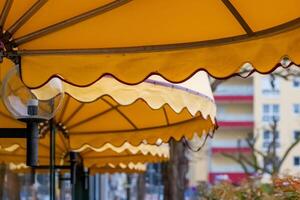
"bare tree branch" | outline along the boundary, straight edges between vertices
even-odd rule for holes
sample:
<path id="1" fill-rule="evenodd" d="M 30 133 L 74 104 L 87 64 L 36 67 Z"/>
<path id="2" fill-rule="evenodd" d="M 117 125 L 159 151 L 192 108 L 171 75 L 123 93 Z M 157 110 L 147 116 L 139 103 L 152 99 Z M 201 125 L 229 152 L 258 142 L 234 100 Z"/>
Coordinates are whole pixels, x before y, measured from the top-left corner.
<path id="1" fill-rule="evenodd" d="M 285 152 L 282 158 L 279 162 L 278 167 L 278 169 L 279 171 L 283 163 L 286 159 L 289 154 L 296 145 L 300 142 L 300 138 L 297 138 L 299 139 L 295 140 L 295 142 L 291 144 L 287 150 Z"/>
<path id="2" fill-rule="evenodd" d="M 252 174 L 248 171 L 246 164 L 243 162 L 244 161 L 240 159 L 235 157 L 235 155 L 231 154 L 222 153 L 223 156 L 231 159 L 238 163 L 243 169 L 244 172 L 248 175 Z"/>
<path id="3" fill-rule="evenodd" d="M 300 142 L 300 138 L 291 144 L 284 153 L 282 158 L 280 160 L 277 156 L 277 151 L 276 153 L 278 138 L 278 121 L 277 116 L 273 116 L 272 121 L 269 129 L 271 137 L 271 141 L 267 143 L 266 150 L 261 150 L 257 147 L 256 143 L 258 138 L 261 134 L 256 134 L 250 133 L 247 138 L 244 139 L 247 144 L 251 150 L 250 156 L 242 154 L 244 152 L 239 152 L 236 154 L 232 154 L 222 153 L 222 155 L 233 160 L 241 166 L 246 174 L 249 174 L 249 167 L 252 167 L 255 172 L 267 173 L 273 175 L 279 173 L 281 167 L 283 163 L 286 159 L 289 154 L 296 145 Z M 292 67 L 279 70 L 277 70 L 270 75 L 270 84 L 273 89 L 277 89 L 276 86 L 276 79 L 280 78 L 287 81 L 290 81 L 297 77 L 300 77 L 300 70 Z M 216 91 L 219 86 L 226 80 L 220 80 L 213 79 L 211 82 L 212 91 Z M 252 72 L 246 69 L 240 74 L 247 74 Z M 263 160 L 263 162 L 259 162 L 260 156 Z M 240 148 L 240 144 L 238 142 L 238 148 Z"/>

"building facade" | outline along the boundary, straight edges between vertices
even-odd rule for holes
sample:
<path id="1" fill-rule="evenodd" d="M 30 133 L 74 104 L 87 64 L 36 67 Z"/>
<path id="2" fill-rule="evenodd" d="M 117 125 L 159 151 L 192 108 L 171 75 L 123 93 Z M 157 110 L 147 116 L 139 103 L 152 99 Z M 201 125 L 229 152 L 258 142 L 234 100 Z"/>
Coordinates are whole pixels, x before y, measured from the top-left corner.
<path id="1" fill-rule="evenodd" d="M 287 150 L 300 136 L 300 78 L 294 78 L 288 81 L 278 77 L 273 80 L 273 88 L 271 84 L 270 76 L 256 75 L 254 81 L 254 86 L 255 90 L 254 97 L 255 129 L 255 133 L 258 134 L 257 149 L 261 149 L 261 151 L 266 151 L 266 148 L 274 136 L 270 132 L 271 128 L 270 127 L 276 119 L 276 132 L 275 136 L 276 144 L 276 153 L 279 158 L 282 158 Z M 283 173 L 293 175 L 300 175 L 300 145 L 298 144 L 289 154 L 283 164 L 280 171 Z"/>
<path id="2" fill-rule="evenodd" d="M 234 183 L 239 183 L 246 175 L 243 169 L 238 163 L 227 157 L 223 154 L 230 154 L 241 153 L 246 157 L 251 151 L 245 140 L 249 133 L 257 137 L 256 148 L 264 153 L 274 137 L 271 133 L 271 126 L 276 121 L 276 133 L 274 134 L 276 139 L 276 154 L 280 159 L 295 140 L 300 139 L 300 78 L 293 78 L 293 80 L 285 80 L 276 76 L 255 74 L 251 77 L 246 79 L 235 77 L 224 82 L 218 87 L 214 93 L 215 100 L 218 106 L 218 119 L 219 129 L 215 135 L 214 139 L 209 143 L 208 176 L 208 181 L 214 183 L 224 180 L 229 180 Z M 295 175 L 300 175 L 300 145 L 297 145 L 289 154 L 281 167 L 280 172 L 284 174 Z M 261 159 L 258 162 L 268 164 Z M 250 173 L 252 168 L 247 168 Z"/>
<path id="3" fill-rule="evenodd" d="M 245 142 L 246 137 L 254 131 L 254 96 L 253 77 L 246 79 L 236 77 L 228 80 L 219 85 L 214 93 L 215 100 L 217 104 L 218 112 L 217 116 L 219 128 L 213 139 L 210 143 L 210 148 L 209 171 L 208 178 L 209 182 L 214 183 L 224 180 L 230 180 L 234 183 L 240 182 L 246 175 L 242 167 L 236 162 L 226 156 L 231 154 L 242 153 L 246 155 L 252 151 Z"/>

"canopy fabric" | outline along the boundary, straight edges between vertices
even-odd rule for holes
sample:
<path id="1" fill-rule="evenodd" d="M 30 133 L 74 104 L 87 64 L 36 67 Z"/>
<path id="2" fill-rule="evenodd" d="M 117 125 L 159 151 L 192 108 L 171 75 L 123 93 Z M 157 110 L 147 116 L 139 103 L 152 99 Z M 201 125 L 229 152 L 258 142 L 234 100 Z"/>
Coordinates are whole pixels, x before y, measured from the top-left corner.
<path id="1" fill-rule="evenodd" d="M 93 167 L 89 168 L 89 175 L 93 175 L 98 173 L 102 174 L 107 173 L 111 174 L 116 173 L 124 173 L 128 174 L 137 173 L 144 173 L 146 170 L 146 164 L 140 164 L 142 163 L 135 164 L 131 163 L 127 165 L 122 164 L 118 165 L 116 165 L 108 164 L 108 165 L 101 167 Z M 32 168 L 27 167 L 24 163 L 19 164 L 15 165 L 17 164 L 10 163 L 9 166 L 10 170 L 11 170 L 16 173 L 31 173 L 33 172 Z M 34 172 L 40 174 L 49 173 L 49 170 L 43 169 L 35 169 Z M 64 170 L 60 170 L 60 173 L 68 173 L 71 171 L 67 170 L 63 169 Z"/>
<path id="2" fill-rule="evenodd" d="M 146 170 L 146 164 L 140 164 L 142 163 L 134 164 L 131 163 L 127 165 L 119 165 L 115 166 L 113 165 L 109 165 L 101 167 L 91 167 L 89 171 L 89 172 L 91 175 L 99 173 L 101 174 L 106 173 L 111 173 L 109 174 L 118 173 L 124 173 L 128 174 L 137 173 L 144 173 Z"/>
<path id="3" fill-rule="evenodd" d="M 66 92 L 70 94 L 65 97 L 59 110 L 56 114 L 54 120 L 58 131 L 68 138 L 68 145 L 72 150 L 81 148 L 86 145 L 96 148 L 100 147 L 107 143 L 110 143 L 115 146 L 120 146 L 126 142 L 136 146 L 144 142 L 151 144 L 166 142 L 171 138 L 179 140 L 183 137 L 190 139 L 196 134 L 201 137 L 203 133 L 208 134 L 214 131 L 217 126 L 215 122 L 216 110 L 216 106 L 212 96 L 207 76 L 202 72 L 194 76 L 189 80 L 180 84 L 172 84 L 167 82 L 160 77 L 156 76 L 152 77 L 145 82 L 134 86 L 128 86 L 118 82 L 110 77 L 105 78 L 94 84 L 86 88 L 80 88 L 72 86 L 66 83 Z M 14 128 L 23 127 L 24 125 L 11 117 L 9 113 L 1 102 L 0 107 L 0 128 Z M 44 87 L 31 90 L 35 95 L 42 100 L 57 95 L 48 92 L 48 85 L 44 85 Z M 47 135 L 49 130 L 48 123 L 42 123 L 40 127 L 42 135 Z M 2 78 L 10 65 L 6 65 L 0 70 Z M 15 140 L 11 142 L 1 143 L 5 147 L 13 145 Z M 18 84 L 14 86 L 10 85 L 12 91 L 18 90 L 19 86 Z M 85 101 L 93 101 L 88 103 Z"/>
<path id="4" fill-rule="evenodd" d="M 214 103 L 214 99 L 212 93 L 207 75 L 205 72 L 199 72 L 188 80 L 179 84 L 173 84 L 156 75 L 150 77 L 140 84 L 132 86 L 121 83 L 112 77 L 110 76 L 106 76 L 91 85 L 87 87 L 77 87 L 67 83 L 63 84 L 65 92 L 77 100 L 83 102 L 93 102 L 104 96 L 109 96 L 121 105 L 128 105 L 133 104 L 136 100 L 141 99 L 145 101 L 152 109 L 158 109 L 167 104 L 177 113 L 181 112 L 185 108 L 194 116 L 199 110 L 206 119 L 209 115 L 213 120 L 216 116 L 216 107 Z M 46 91 L 49 84 L 47 84 L 40 88 L 32 90 L 41 100 L 50 98 L 56 95 Z M 55 78 L 47 82 L 49 83 L 57 81 Z"/>
<path id="5" fill-rule="evenodd" d="M 204 118 L 199 111 L 194 117 L 187 109 L 183 109 L 180 113 L 176 113 L 167 104 L 158 109 L 153 109 L 146 104 L 144 100 L 138 99 L 133 104 L 126 106 L 121 105 L 108 96 L 104 96 L 93 102 L 89 103 L 82 103 L 67 95 L 60 110 L 56 115 L 54 119 L 57 130 L 61 135 L 68 139 L 68 143 L 60 142 L 62 146 L 66 145 L 71 149 L 79 149 L 86 145 L 96 148 L 102 147 L 104 144 L 109 143 L 115 146 L 120 146 L 126 142 L 135 146 L 142 143 L 155 144 L 168 142 L 171 137 L 179 141 L 183 137 L 190 139 L 196 134 L 201 137 L 203 133 L 208 134 L 213 132 L 217 126 L 210 117 Z M 16 128 L 26 126 L 22 123 L 12 118 L 1 102 L 0 107 L 0 128 Z M 42 136 L 49 136 L 49 126 L 47 122 L 40 124 L 40 131 Z M 4 147 L 10 146 L 14 144 L 14 140 L 1 141 L 0 144 Z M 25 148 L 25 142 L 20 144 Z"/>
<path id="6" fill-rule="evenodd" d="M 216 116 L 216 107 L 207 74 L 204 72 L 199 72 L 188 80 L 179 84 L 173 84 L 156 75 L 150 77 L 142 83 L 133 86 L 124 84 L 109 76 L 102 77 L 102 79 L 87 87 L 77 87 L 67 83 L 63 82 L 63 91 L 75 99 L 81 102 L 93 102 L 104 96 L 109 96 L 121 105 L 129 105 L 140 99 L 144 100 L 152 109 L 158 109 L 167 104 L 176 112 L 178 113 L 185 108 L 193 115 L 200 111 L 205 118 L 209 117 L 214 120 Z M 58 91 L 51 88 L 53 84 L 57 84 L 61 81 L 54 78 L 41 88 L 37 89 L 32 89 L 32 92 L 41 100 L 47 100 L 59 94 L 53 92 Z M 6 75 L 15 66 L 8 62 L 4 62 L 0 69 L 0 80 L 4 80 Z M 14 86 L 19 88 L 19 85 Z"/>
<path id="7" fill-rule="evenodd" d="M 249 61 L 258 72 L 267 73 L 274 69 L 283 57 L 287 56 L 293 63 L 299 64 L 300 28 L 300 16 L 299 10 L 300 4 L 298 0 L 277 1 L 271 0 L 260 1 L 216 0 L 207 1 L 191 0 L 150 0 L 101 0 L 97 1 L 83 0 L 74 1 L 70 0 L 33 0 L 21 1 L 5 0 L 0 3 L 0 25 L 4 32 L 0 37 L 3 56 L 21 65 L 21 73 L 24 83 L 30 87 L 38 87 L 45 83 L 53 76 L 57 76 L 72 84 L 81 86 L 93 83 L 105 74 L 109 74 L 128 84 L 134 84 L 142 81 L 151 74 L 160 74 L 168 80 L 174 82 L 180 82 L 186 79 L 199 70 L 205 70 L 215 77 L 224 78 L 239 72 L 241 66 Z"/>
<path id="8" fill-rule="evenodd" d="M 167 161 L 169 158 L 169 149 L 167 143 L 160 146 L 152 145 L 148 145 L 142 144 L 135 147 L 127 143 L 126 142 L 123 146 L 119 147 L 115 147 L 109 144 L 105 145 L 101 148 L 95 149 L 87 147 L 77 151 L 82 159 L 85 167 L 90 168 L 96 168 L 105 167 L 108 165 L 115 166 L 119 166 L 123 168 L 134 166 L 137 164 L 152 163 Z M 0 162 L 7 163 L 7 164 L 11 163 L 15 165 L 20 165 L 26 163 L 26 148 L 19 146 L 15 145 L 9 149 L 0 149 Z M 66 165 L 69 161 L 69 152 L 73 150 L 61 145 L 62 138 L 59 134 L 57 138 L 56 159 L 56 163 L 59 165 Z M 50 160 L 49 157 L 50 148 L 49 141 L 49 137 L 46 137 L 39 140 L 39 165 L 49 165 Z M 19 141 L 25 139 L 15 139 L 16 144 L 21 142 Z M 65 138 L 63 142 L 66 142 Z"/>

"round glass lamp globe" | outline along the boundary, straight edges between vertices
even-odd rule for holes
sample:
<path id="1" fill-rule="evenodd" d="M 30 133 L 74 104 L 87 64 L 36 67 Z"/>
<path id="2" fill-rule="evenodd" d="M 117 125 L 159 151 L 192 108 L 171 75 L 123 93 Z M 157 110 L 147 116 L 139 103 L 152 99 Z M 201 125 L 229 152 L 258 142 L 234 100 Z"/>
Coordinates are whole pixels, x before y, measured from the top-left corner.
<path id="1" fill-rule="evenodd" d="M 41 87 L 36 89 L 31 89 L 26 87 L 20 78 L 19 72 L 16 66 L 9 71 L 4 79 L 2 87 L 2 97 L 4 104 L 10 113 L 17 119 L 25 121 L 29 119 L 44 120 L 48 120 L 54 117 L 54 116 L 59 109 L 63 101 L 64 94 L 62 81 L 60 79 L 56 78 L 51 79 L 48 83 Z"/>

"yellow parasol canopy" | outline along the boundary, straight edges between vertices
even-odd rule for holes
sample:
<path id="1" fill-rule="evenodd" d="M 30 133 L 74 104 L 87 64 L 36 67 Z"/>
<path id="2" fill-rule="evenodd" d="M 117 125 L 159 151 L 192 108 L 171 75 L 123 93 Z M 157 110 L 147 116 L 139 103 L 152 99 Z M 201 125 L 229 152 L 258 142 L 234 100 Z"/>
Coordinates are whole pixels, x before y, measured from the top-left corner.
<path id="1" fill-rule="evenodd" d="M 101 147 L 96 149 L 87 147 L 76 150 L 79 154 L 83 161 L 84 166 L 88 168 L 96 168 L 107 167 L 108 165 L 117 167 L 126 168 L 134 168 L 137 164 L 141 165 L 141 164 L 158 162 L 167 161 L 169 158 L 169 149 L 167 143 L 160 146 L 152 145 L 148 145 L 142 144 L 138 146 L 133 146 L 127 143 L 126 142 L 123 146 L 117 147 L 107 144 Z M 7 163 L 11 163 L 22 166 L 26 161 L 26 150 L 24 147 L 17 145 L 13 145 L 6 148 L 2 148 L 0 151 L 0 162 Z M 46 137 L 39 140 L 39 165 L 49 165 L 50 160 L 49 155 L 49 139 L 50 138 Z M 69 162 L 69 152 L 73 150 L 59 144 L 58 142 L 56 150 L 56 162 L 60 165 L 67 165 Z M 24 140 L 22 139 L 14 139 L 18 143 L 20 143 L 16 140 Z M 56 139 L 60 140 L 61 138 Z"/>
<path id="2" fill-rule="evenodd" d="M 89 175 L 93 175 L 98 173 L 102 174 L 107 173 L 111 174 L 116 173 L 124 173 L 128 174 L 137 173 L 143 173 L 147 170 L 147 165 L 145 164 L 139 163 L 135 164 L 131 163 L 127 165 L 121 164 L 117 165 L 107 164 L 106 166 L 98 167 L 90 167 L 89 170 Z M 12 172 L 19 173 L 31 173 L 33 172 L 32 168 L 30 168 L 23 163 L 19 164 L 9 163 L 9 169 L 14 171 Z M 45 169 L 35 169 L 35 173 L 49 173 L 49 170 Z M 64 170 L 60 170 L 60 173 L 70 173 L 70 171 L 68 170 L 62 169 Z"/>
<path id="3" fill-rule="evenodd" d="M 70 83 L 81 86 L 91 84 L 106 74 L 110 74 L 122 81 L 131 84 L 140 82 L 151 74 L 160 74 L 168 80 L 175 82 L 183 81 L 200 69 L 208 71 L 212 76 L 220 78 L 227 77 L 239 72 L 240 67 L 247 62 L 251 63 L 256 70 L 263 73 L 271 71 L 286 55 L 292 61 L 299 64 L 300 28 L 300 2 L 296 0 L 250 0 L 246 1 L 230 0 L 213 0 L 209 1 L 189 0 L 100 0 L 96 1 L 92 0 L 28 0 L 24 1 L 2 0 L 0 4 L 0 26 L 4 33 L 0 36 L 2 57 L 9 58 L 21 66 L 21 75 L 26 85 L 30 87 L 36 87 L 46 83 L 52 76 L 58 76 Z"/>
<path id="4" fill-rule="evenodd" d="M 102 146 L 108 142 L 115 146 L 121 146 L 125 141 L 133 145 L 138 145 L 144 142 L 151 144 L 155 144 L 164 142 L 168 142 L 171 137 L 179 141 L 183 137 L 190 139 L 196 134 L 201 137 L 203 133 L 207 134 L 214 131 L 216 125 L 209 115 L 205 119 L 199 111 L 195 116 L 191 115 L 187 109 L 183 109 L 180 113 L 176 113 L 167 105 L 155 110 L 148 106 L 144 100 L 138 98 L 134 103 L 127 106 L 123 106 L 118 103 L 108 96 L 104 96 L 96 101 L 89 103 L 82 103 L 69 96 L 64 101 L 61 110 L 55 115 L 55 124 L 60 135 L 68 139 L 68 146 L 72 149 L 77 149 L 87 145 L 97 148 Z M 11 117 L 1 103 L 0 114 L 0 127 L 5 128 L 9 128 L 24 127 L 25 125 Z M 46 122 L 40 124 L 40 133 L 42 137 L 49 135 L 49 126 Z M 2 145 L 7 146 L 14 144 L 14 142 L 4 141 L 1 140 Z M 23 144 L 19 144 L 25 147 L 25 139 Z M 64 143 L 60 142 L 63 147 Z"/>
<path id="5" fill-rule="evenodd" d="M 54 122 L 60 135 L 68 140 L 67 144 L 69 149 L 77 149 L 88 145 L 95 148 L 99 148 L 105 144 L 110 143 L 115 146 L 120 146 L 126 142 L 134 145 L 138 145 L 144 142 L 151 144 L 166 142 L 172 137 L 178 140 L 184 137 L 190 139 L 196 134 L 201 137 L 203 133 L 207 134 L 214 131 L 216 127 L 215 121 L 216 109 L 206 74 L 200 72 L 189 80 L 180 84 L 172 84 L 157 76 L 153 76 L 142 83 L 132 86 L 125 85 L 117 81 L 111 77 L 106 77 L 86 88 L 79 88 L 65 83 L 65 89 L 68 94 L 64 99 L 60 108 L 54 119 Z M 0 128 L 12 128 L 23 127 L 24 124 L 12 118 L 1 102 L 0 107 Z M 49 91 L 48 85 L 44 85 L 42 88 L 30 90 L 41 100 L 48 99 L 57 94 Z M 42 137 L 47 136 L 49 131 L 49 127 L 47 123 L 40 123 L 40 130 Z M 12 91 L 18 91 L 18 95 L 22 96 L 23 94 L 18 85 L 14 81 L 9 86 Z M 5 147 L 15 144 L 13 139 L 11 143 L 7 140 L 0 144 Z M 22 142 L 21 146 L 26 147 Z M 62 147 L 64 143 L 60 141 Z M 5 70 L 4 66 L 1 71 Z"/>
<path id="6" fill-rule="evenodd" d="M 135 164 L 131 163 L 127 165 L 119 165 L 115 166 L 113 165 L 109 165 L 102 167 L 94 167 L 90 168 L 90 169 L 89 173 L 92 175 L 98 173 L 102 174 L 105 173 L 111 173 L 109 174 L 116 173 L 124 173 L 128 174 L 137 173 L 143 173 L 146 171 L 147 167 L 147 165 L 145 164 L 140 164 L 142 163 Z"/>

